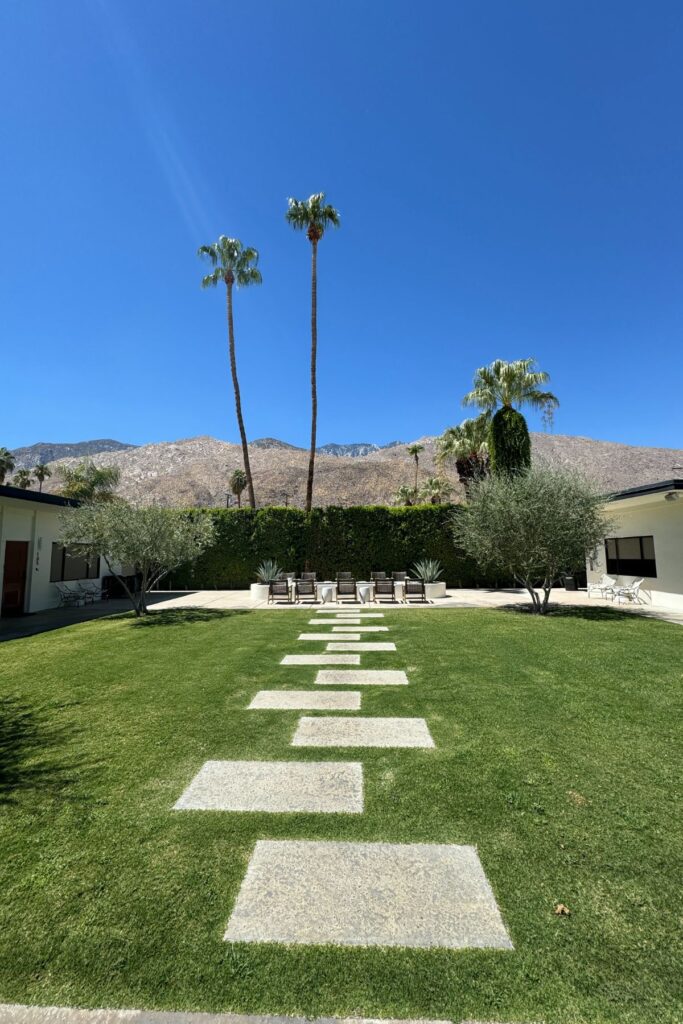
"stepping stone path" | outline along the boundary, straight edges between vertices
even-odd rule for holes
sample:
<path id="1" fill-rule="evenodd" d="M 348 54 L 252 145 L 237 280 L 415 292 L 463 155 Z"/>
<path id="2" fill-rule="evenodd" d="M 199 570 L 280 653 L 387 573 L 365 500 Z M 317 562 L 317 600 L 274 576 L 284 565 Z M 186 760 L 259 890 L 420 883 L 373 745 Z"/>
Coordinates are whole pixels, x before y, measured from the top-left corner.
<path id="1" fill-rule="evenodd" d="M 341 641 L 328 643 L 326 649 L 328 651 L 375 652 L 386 651 L 396 652 L 396 645 L 391 642 L 351 642 L 348 640 Z"/>
<path id="2" fill-rule="evenodd" d="M 461 845 L 264 839 L 256 842 L 225 932 L 225 941 L 370 946 L 513 949 L 475 847 Z M 363 765 L 352 761 L 284 761 L 207 761 L 175 804 L 174 809 L 243 812 L 363 813 Z M 248 706 L 250 710 L 314 711 L 359 711 L 362 693 L 344 689 L 322 690 L 318 687 L 405 686 L 410 682 L 404 669 L 361 669 L 361 657 L 376 652 L 396 653 L 395 642 L 366 640 L 362 633 L 388 633 L 392 627 L 366 622 L 384 618 L 384 613 L 324 607 L 308 622 L 319 631 L 299 634 L 298 641 L 328 641 L 325 650 L 316 654 L 284 654 L 280 666 L 320 667 L 310 689 L 258 691 Z M 335 715 L 301 715 L 291 742 L 291 747 L 348 748 L 435 748 L 434 741 L 424 718 Z"/>
<path id="3" fill-rule="evenodd" d="M 512 946 L 474 847 L 433 844 L 355 843 L 315 841 L 257 841 L 225 934 L 226 941 L 383 946 L 510 949 Z"/>
<path id="4" fill-rule="evenodd" d="M 327 670 L 322 670 L 317 673 L 315 684 L 320 685 L 338 685 L 342 684 L 361 685 L 408 685 L 408 679 L 405 671 L 395 670 L 354 670 L 345 671 Z"/>
<path id="5" fill-rule="evenodd" d="M 352 717 L 318 717 L 301 717 L 292 741 L 292 746 L 373 747 L 435 747 L 424 718 L 406 718 Z"/>
<path id="6" fill-rule="evenodd" d="M 319 654 L 312 654 L 286 655 L 279 664 L 287 666 L 318 665 L 360 665 L 360 655 L 356 654 L 344 654 L 323 653 Z"/>
<path id="7" fill-rule="evenodd" d="M 207 761 L 174 806 L 175 810 L 245 811 L 274 812 L 336 812 L 359 813 L 363 811 L 363 770 L 361 764 L 349 762 L 322 762 Z"/>
<path id="8" fill-rule="evenodd" d="M 264 690 L 257 693 L 248 706 L 249 709 L 304 710 L 341 710 L 354 711 L 360 709 L 361 701 L 361 692 L 347 691 L 323 691 L 319 692 L 300 690 Z"/>

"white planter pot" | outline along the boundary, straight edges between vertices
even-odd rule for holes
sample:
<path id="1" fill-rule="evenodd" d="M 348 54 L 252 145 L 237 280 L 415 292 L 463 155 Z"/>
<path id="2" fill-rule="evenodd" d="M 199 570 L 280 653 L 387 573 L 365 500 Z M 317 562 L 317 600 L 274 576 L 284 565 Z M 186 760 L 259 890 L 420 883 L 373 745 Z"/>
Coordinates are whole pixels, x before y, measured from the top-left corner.
<path id="1" fill-rule="evenodd" d="M 437 582 L 425 583 L 425 593 L 428 600 L 440 599 L 446 597 L 446 581 L 435 581 Z"/>
<path id="2" fill-rule="evenodd" d="M 250 592 L 252 600 L 257 601 L 267 601 L 269 594 L 269 585 L 267 584 L 255 583 L 250 585 Z"/>

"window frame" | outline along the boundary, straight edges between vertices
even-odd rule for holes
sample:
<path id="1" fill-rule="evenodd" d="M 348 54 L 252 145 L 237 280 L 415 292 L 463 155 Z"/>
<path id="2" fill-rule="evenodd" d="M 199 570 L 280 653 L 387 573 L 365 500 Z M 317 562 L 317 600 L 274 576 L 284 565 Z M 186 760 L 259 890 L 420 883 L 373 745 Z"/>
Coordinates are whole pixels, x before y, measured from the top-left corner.
<path id="1" fill-rule="evenodd" d="M 645 535 L 614 537 L 605 538 L 604 547 L 607 574 L 611 575 L 641 577 L 652 579 L 657 579 L 656 555 L 653 534 Z M 640 553 L 640 558 L 627 558 L 619 555 L 619 541 L 637 541 Z M 643 541 L 649 541 L 653 553 L 651 558 L 645 556 Z M 615 557 L 611 557 L 609 553 L 609 545 L 614 545 Z"/>
<path id="2" fill-rule="evenodd" d="M 50 572 L 50 582 L 75 582 L 81 580 L 100 579 L 100 566 L 101 560 L 98 555 L 93 563 L 85 557 L 85 575 L 67 575 L 67 563 L 70 557 L 65 546 L 53 540 L 51 549 Z"/>

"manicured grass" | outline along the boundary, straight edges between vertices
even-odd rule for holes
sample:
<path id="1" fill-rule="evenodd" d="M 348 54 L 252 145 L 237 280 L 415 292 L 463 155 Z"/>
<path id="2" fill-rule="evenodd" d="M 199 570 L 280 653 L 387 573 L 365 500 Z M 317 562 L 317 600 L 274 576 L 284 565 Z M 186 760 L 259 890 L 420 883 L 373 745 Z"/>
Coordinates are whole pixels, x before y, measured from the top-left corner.
<path id="1" fill-rule="evenodd" d="M 437 746 L 436 750 L 321 750 L 289 747 L 298 712 L 244 710 L 257 689 L 311 684 L 316 669 L 279 667 L 284 652 L 321 650 L 322 644 L 296 642 L 311 612 L 197 613 L 158 615 L 142 626 L 128 618 L 102 620 L 0 646 L 0 1001 L 347 1016 L 468 1018 L 575 1023 L 680 1021 L 680 822 L 675 799 L 680 783 L 680 695 L 683 630 L 677 626 L 599 611 L 540 619 L 510 612 L 469 610 L 386 612 L 399 653 L 366 655 L 362 667 L 408 668 L 410 687 L 363 687 L 363 714 L 425 716 Z M 513 952 L 228 945 L 221 939 L 253 845 L 261 837 L 476 844 L 516 948 Z M 366 808 L 362 815 L 171 813 L 173 803 L 206 759 L 357 759 L 359 752 L 366 772 Z M 569 918 L 553 914 L 557 902 L 570 907 Z"/>

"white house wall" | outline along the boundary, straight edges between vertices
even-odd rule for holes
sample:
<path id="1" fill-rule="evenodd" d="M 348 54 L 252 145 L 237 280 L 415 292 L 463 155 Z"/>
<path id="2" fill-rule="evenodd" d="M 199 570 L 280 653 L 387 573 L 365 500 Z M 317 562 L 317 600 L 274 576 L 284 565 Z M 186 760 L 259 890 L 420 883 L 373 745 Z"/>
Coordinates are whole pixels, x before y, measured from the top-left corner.
<path id="1" fill-rule="evenodd" d="M 59 542 L 59 514 L 63 511 L 63 507 L 20 499 L 0 497 L 0 583 L 4 574 L 5 545 L 7 541 L 29 541 L 29 547 L 25 612 L 35 612 L 59 606 L 58 590 L 50 580 L 51 552 L 53 542 Z M 102 576 L 109 574 L 105 564 L 101 563 L 102 572 L 98 579 L 89 582 L 101 582 Z M 69 581 L 69 585 L 75 585 L 75 581 Z"/>
<path id="2" fill-rule="evenodd" d="M 646 601 L 663 608 L 683 611 L 683 492 L 678 491 L 676 500 L 665 500 L 664 493 L 636 497 L 608 503 L 604 509 L 616 522 L 614 529 L 609 533 L 609 537 L 653 536 L 657 574 L 656 579 L 646 577 L 642 587 Z M 588 570 L 588 582 L 597 582 L 602 574 L 606 572 L 606 558 L 604 544 L 598 551 L 598 558 Z M 623 577 L 630 581 L 634 577 Z"/>

